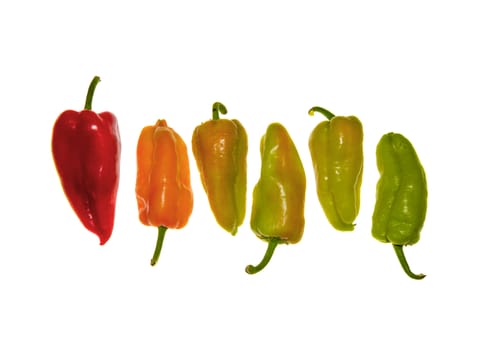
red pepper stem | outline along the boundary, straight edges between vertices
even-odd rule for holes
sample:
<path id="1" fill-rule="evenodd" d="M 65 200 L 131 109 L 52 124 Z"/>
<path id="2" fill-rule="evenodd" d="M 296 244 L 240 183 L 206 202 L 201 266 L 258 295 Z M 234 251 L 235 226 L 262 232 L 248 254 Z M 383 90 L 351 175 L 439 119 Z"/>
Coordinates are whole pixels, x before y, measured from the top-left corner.
<path id="1" fill-rule="evenodd" d="M 310 109 L 308 113 L 311 116 L 315 115 L 314 114 L 314 112 L 318 112 L 322 114 L 329 120 L 330 120 L 336 116 L 329 111 L 321 107 L 315 106 Z"/>
<path id="2" fill-rule="evenodd" d="M 151 266 L 155 266 L 160 256 L 166 231 L 167 231 L 167 227 L 163 226 L 159 226 L 158 229 L 158 236 L 156 246 L 153 257 L 152 256 L 151 262 Z"/>
<path id="3" fill-rule="evenodd" d="M 393 244 L 394 249 L 401 265 L 405 272 L 410 278 L 418 280 L 422 279 L 427 276 L 423 274 L 417 274 L 419 275 L 414 274 L 410 269 L 404 254 L 402 245 L 397 245 Z"/>
<path id="4" fill-rule="evenodd" d="M 92 101 L 95 90 L 97 85 L 100 81 L 100 77 L 99 76 L 95 76 L 91 82 L 89 86 L 89 87 L 86 98 L 84 110 L 91 110 L 92 108 Z"/>
<path id="5" fill-rule="evenodd" d="M 218 120 L 220 119 L 219 114 L 220 113 L 224 115 L 227 113 L 227 109 L 226 108 L 223 104 L 219 102 L 215 102 L 213 105 L 212 110 L 213 115 L 212 119 L 214 120 Z"/>
<path id="6" fill-rule="evenodd" d="M 270 241 L 269 239 L 268 247 L 264 256 L 262 260 L 257 266 L 249 265 L 246 268 L 246 272 L 249 274 L 254 274 L 260 271 L 265 267 L 266 267 L 270 260 L 273 254 L 275 249 L 280 242 L 280 239 L 271 239 Z"/>

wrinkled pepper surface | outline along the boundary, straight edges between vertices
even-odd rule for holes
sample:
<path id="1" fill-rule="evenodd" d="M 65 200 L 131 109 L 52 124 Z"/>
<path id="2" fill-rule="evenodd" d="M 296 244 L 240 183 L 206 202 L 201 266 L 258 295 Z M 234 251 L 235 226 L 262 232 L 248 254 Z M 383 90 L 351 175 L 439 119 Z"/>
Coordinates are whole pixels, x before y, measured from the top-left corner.
<path id="1" fill-rule="evenodd" d="M 309 145 L 316 181 L 317 195 L 324 212 L 330 223 L 336 229 L 342 231 L 352 231 L 355 226 L 354 222 L 359 213 L 360 203 L 360 193 L 363 171 L 363 130 L 362 125 L 358 118 L 354 116 L 345 117 L 337 116 L 320 107 L 314 107 L 309 110 L 310 116 L 317 112 L 321 113 L 329 120 L 319 123 L 310 134 Z"/>
<path id="2" fill-rule="evenodd" d="M 246 273 L 253 274 L 263 269 L 269 262 L 277 245 L 281 244 L 296 243 L 301 240 L 305 226 L 304 211 L 306 184 L 306 178 L 302 163 L 296 148 L 286 129 L 280 123 L 273 123 L 268 126 L 266 133 L 261 139 L 260 150 L 262 164 L 260 178 L 253 191 L 253 202 L 250 222 L 251 228 L 260 239 L 268 242 L 268 248 L 262 261 L 257 266 L 247 265 Z"/>
<path id="3" fill-rule="evenodd" d="M 246 208 L 247 158 L 248 143 L 246 131 L 238 120 L 220 119 L 219 113 L 226 114 L 227 110 L 223 104 L 216 102 L 213 106 L 213 119 L 205 122 L 195 128 L 192 138 L 192 149 L 200 175 L 201 181 L 208 198 L 211 209 L 219 225 L 234 236 L 239 226 L 243 223 Z"/>
<path id="4" fill-rule="evenodd" d="M 403 246 L 412 245 L 418 242 L 420 238 L 420 232 L 424 224 L 427 207 L 427 185 L 425 172 L 411 143 L 403 135 L 395 133 L 384 134 L 379 142 L 376 149 L 377 166 L 380 174 L 380 178 L 377 184 L 376 201 L 373 217 L 372 232 L 373 237 L 379 241 L 392 244 L 402 267 L 408 276 L 414 279 L 423 279 L 425 274 L 415 274 L 410 270 L 403 251 Z"/>
<path id="5" fill-rule="evenodd" d="M 52 143 L 52 154 L 64 192 L 71 206 L 86 229 L 98 236 L 102 246 L 111 238 L 114 225 L 116 198 L 119 184 L 121 144 L 117 118 L 110 112 L 95 113 L 92 109 L 92 101 L 95 89 L 100 80 L 96 75 L 90 84 L 87 95 L 84 110 L 80 111 L 68 110 L 59 115 L 53 128 Z"/>
<path id="6" fill-rule="evenodd" d="M 193 196 L 191 187 L 189 163 L 186 144 L 180 136 L 162 119 L 157 121 L 155 125 L 143 128 L 137 144 L 137 163 L 136 194 L 140 221 L 145 225 L 158 227 L 158 237 L 155 251 L 150 263 L 153 267 L 158 261 L 167 228 L 182 228 L 187 224 L 193 208 Z"/>

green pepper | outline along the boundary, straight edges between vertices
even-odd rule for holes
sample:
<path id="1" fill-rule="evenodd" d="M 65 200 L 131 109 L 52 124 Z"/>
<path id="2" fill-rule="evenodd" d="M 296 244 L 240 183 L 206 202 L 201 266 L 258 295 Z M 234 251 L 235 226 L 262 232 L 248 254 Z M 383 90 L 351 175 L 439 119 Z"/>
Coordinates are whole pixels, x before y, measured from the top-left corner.
<path id="1" fill-rule="evenodd" d="M 302 237 L 305 223 L 304 214 L 304 207 L 306 187 L 306 177 L 302 163 L 296 148 L 286 129 L 280 123 L 273 123 L 268 126 L 266 133 L 261 139 L 260 150 L 262 164 L 260 178 L 253 191 L 253 202 L 250 222 L 251 228 L 258 238 L 268 242 L 268 248 L 262 261 L 257 266 L 247 265 L 246 273 L 253 274 L 263 269 L 269 262 L 277 245 L 281 244 L 296 243 L 300 241 Z"/>
<path id="2" fill-rule="evenodd" d="M 383 135 L 377 146 L 376 152 L 377 166 L 380 174 L 380 178 L 377 184 L 376 199 L 375 207 L 372 219 L 372 236 L 379 241 L 392 244 L 402 267 L 408 276 L 414 279 L 423 279 L 425 274 L 415 274 L 410 270 L 403 251 L 403 246 L 412 245 L 418 242 L 420 238 L 420 233 L 425 220 L 427 205 L 427 185 L 425 172 L 411 143 L 402 135 L 394 132 Z"/>
<path id="3" fill-rule="evenodd" d="M 216 101 L 212 107 L 213 119 L 205 122 L 195 128 L 192 139 L 192 149 L 200 175 L 201 181 L 208 198 L 211 209 L 219 225 L 234 236 L 245 218 L 246 201 L 247 165 L 246 159 L 247 155 L 247 134 L 241 123 L 235 119 L 219 119 L 219 113 L 227 114 L 226 106 Z"/>
<path id="4" fill-rule="evenodd" d="M 330 223 L 336 229 L 342 231 L 352 231 L 355 227 L 354 222 L 359 213 L 360 203 L 360 192 L 363 170 L 363 130 L 361 122 L 354 116 L 344 117 L 336 116 L 321 107 L 314 107 L 309 110 L 309 116 L 320 111 L 328 120 L 318 124 L 311 133 L 309 141 L 309 147 L 315 174 L 317 190 L 317 195 L 324 212 Z"/>

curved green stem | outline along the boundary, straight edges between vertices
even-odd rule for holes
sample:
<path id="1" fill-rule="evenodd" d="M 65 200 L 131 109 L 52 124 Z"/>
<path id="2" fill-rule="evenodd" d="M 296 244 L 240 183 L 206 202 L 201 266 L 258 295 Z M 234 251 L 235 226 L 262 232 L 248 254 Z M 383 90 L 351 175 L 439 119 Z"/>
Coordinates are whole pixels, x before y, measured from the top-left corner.
<path id="1" fill-rule="evenodd" d="M 312 107 L 308 112 L 309 115 L 312 116 L 314 115 L 314 112 L 318 112 L 322 114 L 329 120 L 330 120 L 336 116 L 329 111 L 321 107 L 315 106 L 316 107 Z"/>
<path id="2" fill-rule="evenodd" d="M 95 90 L 97 85 L 100 81 L 100 77 L 99 76 L 95 76 L 91 82 L 88 90 L 86 98 L 84 110 L 91 110 L 92 108 L 92 101 Z"/>
<path id="3" fill-rule="evenodd" d="M 227 113 L 227 109 L 226 108 L 223 104 L 219 102 L 215 102 L 213 105 L 212 110 L 213 116 L 213 120 L 219 120 L 219 113 L 223 114 L 223 115 Z"/>
<path id="4" fill-rule="evenodd" d="M 414 274 L 410 269 L 404 254 L 402 245 L 397 245 L 393 244 L 394 249 L 401 265 L 407 275 L 412 278 L 418 280 L 422 279 L 427 276 L 423 274 L 417 274 L 419 275 Z"/>
<path id="5" fill-rule="evenodd" d="M 167 227 L 163 226 L 159 226 L 158 229 L 158 236 L 156 246 L 153 257 L 152 256 L 151 262 L 151 266 L 155 266 L 159 258 L 162 249 L 164 237 L 167 230 Z"/>
<path id="6" fill-rule="evenodd" d="M 266 267 L 270 260 L 273 254 L 275 249 L 280 242 L 280 239 L 271 239 L 270 241 L 269 239 L 268 247 L 264 256 L 262 260 L 259 264 L 255 266 L 251 265 L 248 265 L 245 270 L 248 274 L 254 274 L 260 271 L 265 267 Z"/>

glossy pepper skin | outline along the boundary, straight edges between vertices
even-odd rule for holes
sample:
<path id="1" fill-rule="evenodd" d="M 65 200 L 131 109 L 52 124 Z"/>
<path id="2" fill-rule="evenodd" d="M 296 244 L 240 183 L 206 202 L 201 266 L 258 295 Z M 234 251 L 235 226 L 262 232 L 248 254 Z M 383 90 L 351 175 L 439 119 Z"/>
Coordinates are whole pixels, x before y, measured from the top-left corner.
<path id="1" fill-rule="evenodd" d="M 110 112 L 97 113 L 91 110 L 93 94 L 100 78 L 95 76 L 89 87 L 84 110 L 80 111 L 68 110 L 59 115 L 53 128 L 52 143 L 52 154 L 65 194 L 71 206 L 86 229 L 98 236 L 102 246 L 111 238 L 114 225 L 116 198 L 119 184 L 121 143 L 118 125 L 116 117 Z"/>
<path id="2" fill-rule="evenodd" d="M 257 266 L 247 265 L 246 273 L 253 274 L 263 269 L 269 262 L 277 245 L 281 244 L 296 243 L 300 241 L 302 237 L 305 223 L 304 212 L 306 185 L 306 178 L 302 163 L 296 148 L 286 129 L 280 123 L 273 123 L 268 126 L 266 133 L 261 139 L 260 150 L 262 164 L 260 178 L 253 191 L 253 202 L 250 222 L 251 228 L 260 239 L 268 242 L 268 248 L 262 261 Z"/>
<path id="3" fill-rule="evenodd" d="M 344 117 L 336 116 L 321 107 L 314 107 L 309 110 L 309 115 L 319 112 L 326 116 L 328 120 L 320 123 L 315 127 L 310 136 L 309 145 L 316 181 L 317 195 L 324 212 L 330 223 L 336 229 L 342 231 L 352 231 L 355 226 L 354 222 L 358 215 L 360 206 L 360 193 L 363 171 L 363 128 L 359 119 L 354 116 Z"/>
<path id="4" fill-rule="evenodd" d="M 403 252 L 403 246 L 412 245 L 418 242 L 425 219 L 427 207 L 427 185 L 425 172 L 412 144 L 403 135 L 395 133 L 388 133 L 383 136 L 379 142 L 376 150 L 377 166 L 380 173 L 380 178 L 377 184 L 376 201 L 373 217 L 372 232 L 373 237 L 382 242 L 391 243 L 404 270 L 408 276 L 414 279 L 423 279 L 425 275 L 412 273 L 408 265 Z"/>
<path id="5" fill-rule="evenodd" d="M 167 228 L 179 229 L 186 225 L 192 212 L 193 206 L 193 195 L 191 187 L 189 163 L 186 144 L 180 136 L 162 119 L 157 121 L 155 125 L 143 128 L 137 144 L 137 159 L 136 196 L 140 222 L 145 225 L 158 227 L 158 236 L 156 248 L 151 263 L 153 267 L 159 259 L 163 242 Z"/>
<path id="6" fill-rule="evenodd" d="M 192 138 L 192 149 L 200 175 L 201 181 L 208 198 L 211 209 L 219 225 L 234 236 L 237 232 L 238 228 L 243 222 L 245 216 L 246 202 L 247 168 L 247 157 L 248 145 L 247 134 L 241 123 L 235 119 L 219 119 L 219 113 L 226 114 L 227 110 L 223 104 L 216 102 L 213 106 L 213 119 L 205 122 L 195 128 Z"/>

